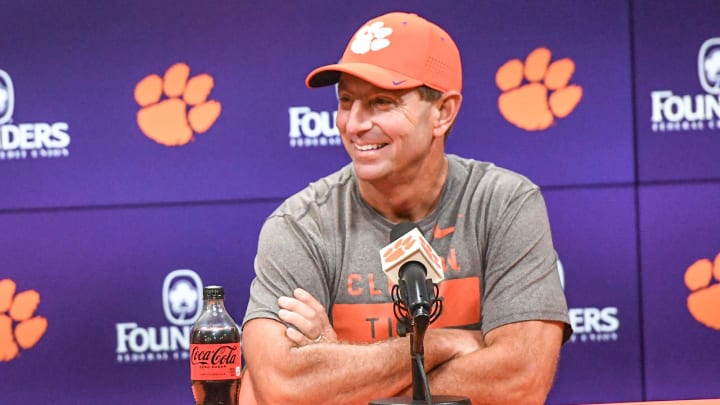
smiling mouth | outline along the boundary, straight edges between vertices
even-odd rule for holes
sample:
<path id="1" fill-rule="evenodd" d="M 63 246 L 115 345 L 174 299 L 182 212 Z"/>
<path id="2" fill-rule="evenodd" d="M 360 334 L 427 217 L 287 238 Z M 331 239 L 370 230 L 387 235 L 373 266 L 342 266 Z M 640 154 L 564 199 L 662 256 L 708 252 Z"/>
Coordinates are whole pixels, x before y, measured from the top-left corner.
<path id="1" fill-rule="evenodd" d="M 377 150 L 382 148 L 388 145 L 389 144 L 383 143 L 381 144 L 377 144 L 359 145 L 355 144 L 354 146 L 356 150 L 362 151 L 366 151 Z"/>

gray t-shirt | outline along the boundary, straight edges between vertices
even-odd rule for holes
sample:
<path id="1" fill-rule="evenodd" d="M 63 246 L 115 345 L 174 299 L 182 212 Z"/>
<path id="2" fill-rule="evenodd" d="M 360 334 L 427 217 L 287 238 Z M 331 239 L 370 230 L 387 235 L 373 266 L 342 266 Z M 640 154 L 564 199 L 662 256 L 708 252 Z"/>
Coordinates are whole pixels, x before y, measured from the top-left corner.
<path id="1" fill-rule="evenodd" d="M 431 215 L 416 223 L 443 261 L 445 280 L 440 283 L 440 294 L 443 298 L 444 313 L 430 327 L 455 327 L 481 330 L 485 333 L 504 324 L 528 320 L 551 320 L 565 322 L 565 340 L 570 332 L 566 300 L 560 283 L 545 204 L 538 187 L 522 176 L 489 163 L 448 155 L 449 172 L 439 205 Z M 313 183 L 288 199 L 266 220 L 261 231 L 255 263 L 256 278 L 252 281 L 250 298 L 243 323 L 255 318 L 278 318 L 277 297 L 292 296 L 293 289 L 300 287 L 308 291 L 324 305 L 339 339 L 351 342 L 371 342 L 394 336 L 396 324 L 389 283 L 381 268 L 380 249 L 389 243 L 390 232 L 394 225 L 368 206 L 360 196 L 352 163 L 338 171 Z"/>

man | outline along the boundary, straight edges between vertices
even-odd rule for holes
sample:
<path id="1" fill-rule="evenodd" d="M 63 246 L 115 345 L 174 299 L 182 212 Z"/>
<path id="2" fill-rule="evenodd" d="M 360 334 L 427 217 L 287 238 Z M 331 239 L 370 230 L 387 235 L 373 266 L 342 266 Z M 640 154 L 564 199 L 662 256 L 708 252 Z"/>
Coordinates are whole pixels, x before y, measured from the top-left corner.
<path id="1" fill-rule="evenodd" d="M 445 311 L 424 336 L 425 363 L 432 395 L 468 396 L 475 403 L 543 403 L 551 386 L 562 342 L 569 336 L 567 307 L 559 280 L 546 210 L 539 188 L 522 176 L 489 164 L 445 154 L 445 139 L 460 111 L 462 76 L 459 51 L 451 37 L 441 28 L 414 14 L 391 13 L 369 20 L 351 39 L 340 62 L 313 70 L 305 81 L 310 88 L 337 84 L 338 108 L 336 123 L 352 163 L 289 198 L 265 221 L 260 235 L 250 299 L 243 326 L 243 351 L 249 373 L 243 381 L 244 396 L 252 385 L 258 404 L 366 404 L 373 399 L 410 395 L 412 387 L 409 338 L 397 336 L 388 283 L 381 269 L 379 250 L 388 243 L 393 225 L 406 221 L 415 222 L 444 261 L 445 280 L 439 285 Z"/>

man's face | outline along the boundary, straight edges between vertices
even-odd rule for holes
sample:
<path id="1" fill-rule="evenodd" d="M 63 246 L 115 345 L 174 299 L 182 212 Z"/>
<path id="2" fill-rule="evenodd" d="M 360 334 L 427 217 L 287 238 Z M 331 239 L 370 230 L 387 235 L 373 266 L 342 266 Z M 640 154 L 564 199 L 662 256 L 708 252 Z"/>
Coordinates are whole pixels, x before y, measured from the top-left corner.
<path id="1" fill-rule="evenodd" d="M 430 101 L 421 100 L 418 90 L 387 90 L 379 88 L 356 77 L 344 74 L 338 85 L 338 96 L 339 102 L 336 123 L 346 150 L 353 162 L 358 179 L 369 181 L 400 179 L 416 175 L 417 168 L 428 155 L 433 136 L 433 120 L 437 115 L 437 110 Z"/>

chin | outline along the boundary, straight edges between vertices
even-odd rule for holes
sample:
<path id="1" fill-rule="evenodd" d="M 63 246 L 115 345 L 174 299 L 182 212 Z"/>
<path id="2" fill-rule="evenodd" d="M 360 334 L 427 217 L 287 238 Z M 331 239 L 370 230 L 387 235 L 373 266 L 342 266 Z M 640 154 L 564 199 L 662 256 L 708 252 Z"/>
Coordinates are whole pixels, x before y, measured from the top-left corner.
<path id="1" fill-rule="evenodd" d="M 371 165 L 360 163 L 354 160 L 353 164 L 356 175 L 358 179 L 365 181 L 370 181 L 377 180 L 382 178 L 386 175 L 385 171 L 378 165 Z"/>

